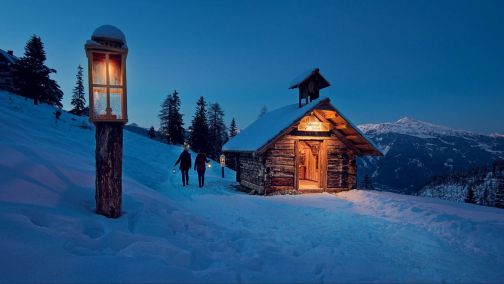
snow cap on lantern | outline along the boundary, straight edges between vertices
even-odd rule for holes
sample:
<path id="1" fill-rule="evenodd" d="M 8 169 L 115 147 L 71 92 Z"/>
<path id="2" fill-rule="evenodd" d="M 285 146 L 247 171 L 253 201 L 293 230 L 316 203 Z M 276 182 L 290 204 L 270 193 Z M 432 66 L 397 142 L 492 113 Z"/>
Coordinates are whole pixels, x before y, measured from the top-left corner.
<path id="1" fill-rule="evenodd" d="M 109 25 L 104 25 L 97 28 L 93 33 L 90 40 L 87 41 L 85 45 L 86 54 L 88 58 L 89 82 L 89 98 L 90 106 L 89 113 L 91 121 L 96 122 L 115 122 L 126 123 L 127 121 L 126 63 L 126 59 L 128 51 L 125 34 L 116 27 Z"/>
<path id="2" fill-rule="evenodd" d="M 94 41 L 98 43 L 107 42 L 107 41 L 115 43 L 121 46 L 117 46 L 120 48 L 125 48 L 126 46 L 126 38 L 124 34 L 121 30 L 114 26 L 110 25 L 103 25 L 94 30 L 91 39 Z"/>

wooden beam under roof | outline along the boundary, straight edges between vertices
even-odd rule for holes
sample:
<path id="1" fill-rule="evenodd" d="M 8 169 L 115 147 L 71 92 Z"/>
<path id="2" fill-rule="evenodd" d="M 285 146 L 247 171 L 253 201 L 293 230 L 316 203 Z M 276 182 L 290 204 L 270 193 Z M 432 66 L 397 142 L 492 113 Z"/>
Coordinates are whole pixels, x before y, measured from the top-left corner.
<path id="1" fill-rule="evenodd" d="M 348 124 L 337 124 L 335 127 L 335 129 L 342 130 L 342 129 L 346 129 L 348 128 Z"/>
<path id="2" fill-rule="evenodd" d="M 332 129 L 331 132 L 344 144 L 355 152 L 359 154 L 361 153 L 361 150 L 359 148 L 355 147 L 353 143 L 348 140 L 344 135 L 337 130 L 336 129 Z M 324 117 L 323 118 L 323 114 L 322 114 L 316 110 L 314 110 L 313 113 L 315 116 L 323 122 L 327 122 L 332 123 Z"/>
<path id="3" fill-rule="evenodd" d="M 338 115 L 335 111 L 329 110 L 318 110 L 323 113 L 324 117 L 327 119 L 332 119 L 337 117 Z"/>

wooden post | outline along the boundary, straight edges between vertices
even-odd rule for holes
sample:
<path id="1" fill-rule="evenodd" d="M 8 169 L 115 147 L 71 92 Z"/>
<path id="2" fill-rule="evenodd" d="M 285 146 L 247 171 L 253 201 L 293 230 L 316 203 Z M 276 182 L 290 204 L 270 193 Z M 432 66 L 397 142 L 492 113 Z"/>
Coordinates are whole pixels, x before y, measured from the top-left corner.
<path id="1" fill-rule="evenodd" d="M 226 177 L 224 175 L 224 167 L 221 166 L 221 170 L 222 178 Z"/>
<path id="2" fill-rule="evenodd" d="M 96 166 L 96 190 L 95 194 L 96 206 L 96 212 L 110 218 L 117 218 L 121 216 L 122 190 L 122 158 L 123 136 L 123 124 L 114 122 L 95 122 L 96 130 L 96 148 L 95 152 Z"/>

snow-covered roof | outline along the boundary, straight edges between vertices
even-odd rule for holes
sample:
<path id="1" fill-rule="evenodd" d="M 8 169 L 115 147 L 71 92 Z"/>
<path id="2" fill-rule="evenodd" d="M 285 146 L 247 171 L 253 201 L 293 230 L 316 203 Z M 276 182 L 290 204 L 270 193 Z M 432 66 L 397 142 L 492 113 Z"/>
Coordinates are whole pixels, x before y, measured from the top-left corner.
<path id="1" fill-rule="evenodd" d="M 322 104 L 330 104 L 329 98 L 325 97 L 314 100 L 310 103 L 299 108 L 298 104 L 289 105 L 269 112 L 254 122 L 223 146 L 223 151 L 230 152 L 256 152 L 283 133 L 288 128 L 299 121 L 305 116 Z M 377 154 L 381 154 L 379 148 L 370 140 L 354 125 L 347 119 L 334 106 L 330 105 L 332 109 L 347 122 L 350 127 L 361 136 L 369 144 L 376 150 Z"/>
<path id="2" fill-rule="evenodd" d="M 95 30 L 92 35 L 92 39 L 97 38 L 104 38 L 119 41 L 126 45 L 126 39 L 124 33 L 116 27 L 111 25 L 102 25 Z"/>
<path id="3" fill-rule="evenodd" d="M 16 56 L 8 54 L 9 53 L 1 49 L 0 50 L 0 54 L 5 58 L 11 63 L 14 64 L 18 58 Z"/>
<path id="4" fill-rule="evenodd" d="M 320 88 L 324 88 L 330 85 L 328 81 L 320 74 L 320 72 L 319 68 L 311 68 L 300 74 L 294 78 L 291 82 L 289 86 L 289 89 L 293 89 L 298 87 L 309 78 L 315 75 L 318 75 L 322 80 L 323 83 L 324 81 L 324 86 Z"/>

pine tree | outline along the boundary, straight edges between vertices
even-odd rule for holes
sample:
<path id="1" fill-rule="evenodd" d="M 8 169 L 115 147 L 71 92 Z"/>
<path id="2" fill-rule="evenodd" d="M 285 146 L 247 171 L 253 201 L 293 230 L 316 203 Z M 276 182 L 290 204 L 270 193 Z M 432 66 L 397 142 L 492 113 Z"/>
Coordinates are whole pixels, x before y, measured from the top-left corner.
<path id="1" fill-rule="evenodd" d="M 468 189 L 466 197 L 464 201 L 466 203 L 477 204 L 477 201 L 475 195 L 475 190 L 473 185 L 470 185 Z"/>
<path id="2" fill-rule="evenodd" d="M 183 144 L 185 141 L 183 123 L 183 116 L 180 112 L 180 106 L 181 102 L 178 93 L 175 89 L 171 96 L 171 100 L 169 101 L 168 128 L 168 135 L 170 144 Z"/>
<path id="3" fill-rule="evenodd" d="M 86 102 L 84 89 L 83 78 L 83 69 L 81 65 L 77 67 L 78 71 L 76 77 L 76 83 L 73 92 L 71 103 L 74 107 L 70 112 L 74 114 L 79 116 L 83 115 L 86 108 L 85 106 Z"/>
<path id="4" fill-rule="evenodd" d="M 198 152 L 200 151 L 208 154 L 210 149 L 208 141 L 208 123 L 207 116 L 206 103 L 203 97 L 200 97 L 197 102 L 196 110 L 191 124 L 190 131 L 189 143 L 192 149 Z"/>
<path id="5" fill-rule="evenodd" d="M 208 138 L 210 146 L 210 156 L 215 159 L 220 155 L 222 150 L 222 146 L 226 143 L 228 139 L 228 135 L 226 129 L 224 121 L 224 113 L 219 104 L 217 103 L 212 103 L 209 107 L 208 115 L 209 131 L 209 136 Z"/>
<path id="6" fill-rule="evenodd" d="M 229 129 L 229 136 L 230 138 L 235 137 L 238 133 L 238 129 L 236 123 L 235 118 L 232 118 Z"/>
<path id="7" fill-rule="evenodd" d="M 495 196 L 495 207 L 502 208 L 504 208 L 504 177 L 501 176 L 498 182 L 497 189 Z"/>
<path id="8" fill-rule="evenodd" d="M 17 94 L 33 99 L 35 105 L 40 103 L 40 102 L 54 105 L 60 108 L 62 107 L 61 101 L 63 96 L 63 93 L 56 81 L 50 78 L 50 73 L 56 73 L 56 70 L 49 68 L 45 65 L 46 56 L 43 44 L 40 37 L 33 35 L 26 44 L 24 56 L 19 59 L 14 66 L 13 73 L 14 82 Z"/>
<path id="9" fill-rule="evenodd" d="M 160 120 L 160 124 L 159 131 L 162 139 L 165 139 L 168 143 L 170 142 L 169 131 L 169 120 L 170 110 L 172 103 L 172 96 L 170 93 L 165 99 L 162 103 L 160 112 L 158 116 Z"/>
<path id="10" fill-rule="evenodd" d="M 156 133 L 154 128 L 155 127 L 151 126 L 148 132 L 148 135 L 150 139 L 154 139 L 156 137 Z"/>
<path id="11" fill-rule="evenodd" d="M 366 173 L 363 184 L 364 189 L 369 190 L 374 190 L 374 187 L 372 183 L 371 177 L 367 174 Z"/>
<path id="12" fill-rule="evenodd" d="M 265 115 L 268 111 L 267 107 L 265 106 L 263 106 L 260 111 L 258 118 L 260 118 Z"/>

